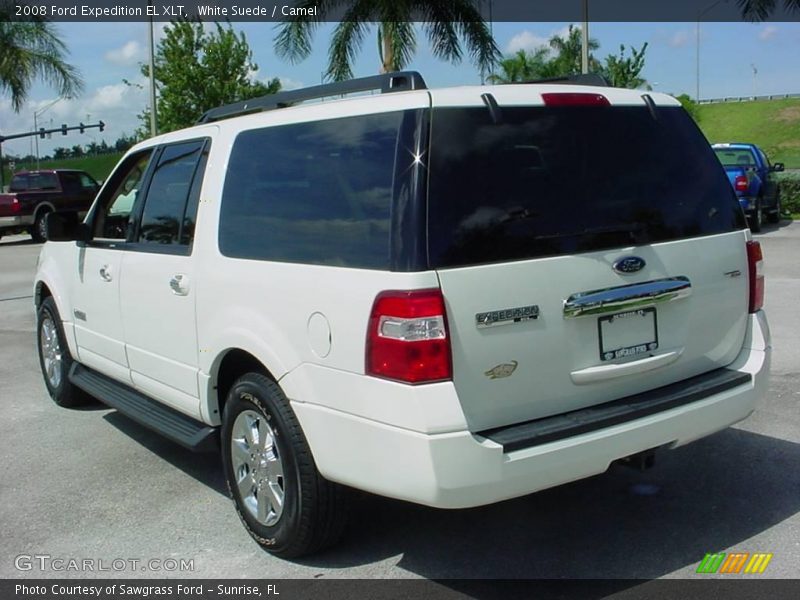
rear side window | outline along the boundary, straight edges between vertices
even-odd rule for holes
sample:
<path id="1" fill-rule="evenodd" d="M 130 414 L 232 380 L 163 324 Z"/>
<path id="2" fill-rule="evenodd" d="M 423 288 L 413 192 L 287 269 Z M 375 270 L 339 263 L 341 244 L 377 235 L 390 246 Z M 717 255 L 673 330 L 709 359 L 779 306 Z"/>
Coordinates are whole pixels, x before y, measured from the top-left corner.
<path id="1" fill-rule="evenodd" d="M 502 121 L 495 124 L 486 108 L 435 108 L 432 119 L 428 208 L 429 256 L 431 267 L 450 267 L 584 252 L 726 232 L 744 227 L 744 218 L 724 172 L 706 140 L 682 108 L 658 108 L 656 120 L 646 107 L 502 107 Z"/>
<path id="2" fill-rule="evenodd" d="M 243 132 L 237 136 L 231 153 L 222 196 L 219 237 L 220 251 L 230 257 L 360 268 L 385 269 L 389 267 L 390 209 L 392 203 L 395 154 L 403 112 L 395 112 L 273 127 Z"/>

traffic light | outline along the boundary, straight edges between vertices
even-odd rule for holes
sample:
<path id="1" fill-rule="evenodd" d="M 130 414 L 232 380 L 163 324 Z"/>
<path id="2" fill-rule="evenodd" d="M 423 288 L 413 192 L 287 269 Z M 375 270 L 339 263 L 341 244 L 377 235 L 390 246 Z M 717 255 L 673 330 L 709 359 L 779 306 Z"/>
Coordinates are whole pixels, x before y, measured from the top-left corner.
<path id="1" fill-rule="evenodd" d="M 45 130 L 44 128 L 40 128 L 39 131 L 39 135 L 41 139 L 44 139 L 45 137 Z"/>
<path id="2" fill-rule="evenodd" d="M 82 135 L 85 131 L 85 127 L 83 123 L 79 123 L 79 130 Z"/>
<path id="3" fill-rule="evenodd" d="M 61 129 L 62 135 L 66 136 L 68 133 L 66 124 L 62 124 L 61 127 Z"/>
<path id="4" fill-rule="evenodd" d="M 105 125 L 103 121 L 99 121 L 99 130 L 101 133 L 104 129 Z"/>

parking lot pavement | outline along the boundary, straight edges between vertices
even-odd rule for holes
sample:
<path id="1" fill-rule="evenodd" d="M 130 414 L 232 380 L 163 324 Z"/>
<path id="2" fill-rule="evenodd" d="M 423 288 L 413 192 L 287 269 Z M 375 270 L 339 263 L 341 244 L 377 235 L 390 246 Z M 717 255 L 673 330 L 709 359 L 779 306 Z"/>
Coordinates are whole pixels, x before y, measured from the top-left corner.
<path id="1" fill-rule="evenodd" d="M 365 578 L 638 578 L 691 576 L 706 552 L 770 552 L 775 554 L 764 577 L 800 578 L 800 349 L 800 260 L 800 223 L 766 227 L 762 236 L 767 272 L 766 303 L 774 340 L 773 376 L 769 396 L 747 421 L 693 444 L 657 456 L 655 469 L 642 473 L 616 466 L 603 475 L 493 506 L 467 510 L 441 511 L 362 494 L 356 495 L 350 532 L 339 547 L 322 555 L 293 562 L 272 558 L 249 540 L 226 495 L 218 457 L 192 454 L 162 439 L 101 405 L 82 410 L 59 410 L 46 396 L 35 353 L 31 282 L 39 248 L 22 237 L 4 238 L 0 243 L 0 458 L 3 467 L 0 482 L 0 577 L 84 576 L 76 572 L 18 571 L 14 557 L 43 553 L 52 557 L 102 560 L 107 568 L 115 558 L 125 560 L 125 570 L 88 573 L 95 576 L 134 576 Z M 193 561 L 193 571 L 133 570 L 130 560 L 171 559 Z"/>

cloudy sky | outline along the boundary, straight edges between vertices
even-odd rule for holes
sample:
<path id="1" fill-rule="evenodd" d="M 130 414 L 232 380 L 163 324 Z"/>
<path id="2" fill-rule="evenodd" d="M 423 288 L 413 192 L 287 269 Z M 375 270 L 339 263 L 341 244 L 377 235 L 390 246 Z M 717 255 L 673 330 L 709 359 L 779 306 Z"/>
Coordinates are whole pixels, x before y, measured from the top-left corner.
<path id="1" fill-rule="evenodd" d="M 104 134 L 92 129 L 82 135 L 75 132 L 66 137 L 55 134 L 51 140 L 40 140 L 40 154 L 52 153 L 53 147 L 87 143 L 104 139 L 111 143 L 123 133 L 132 133 L 137 126 L 137 115 L 147 104 L 147 90 L 126 85 L 122 80 L 140 81 L 138 64 L 146 59 L 147 23 L 59 23 L 57 28 L 70 53 L 69 60 L 81 70 L 86 81 L 86 90 L 80 98 L 58 101 L 39 117 L 39 125 L 45 127 L 102 120 L 108 125 Z M 701 27 L 701 98 L 758 94 L 800 93 L 800 72 L 795 59 L 800 49 L 800 23 L 703 23 Z M 648 42 L 644 75 L 656 91 L 695 94 L 696 25 L 692 23 L 597 23 L 591 25 L 590 36 L 599 40 L 598 59 L 618 51 L 620 44 L 638 47 Z M 245 32 L 259 68 L 257 76 L 264 79 L 279 77 L 287 88 L 318 84 L 325 67 L 328 42 L 333 25 L 323 24 L 314 39 L 314 54 L 304 61 L 295 65 L 279 60 L 273 52 L 274 25 L 269 23 L 235 23 L 234 27 Z M 493 32 L 503 52 L 530 50 L 544 44 L 551 35 L 565 31 L 568 23 L 494 23 Z M 479 83 L 480 75 L 469 62 L 454 66 L 433 59 L 421 34 L 419 52 L 409 68 L 420 71 L 430 87 Z M 33 130 L 33 111 L 40 111 L 57 99 L 54 91 L 42 85 L 35 85 L 28 102 L 17 115 L 11 109 L 8 97 L 0 98 L 0 133 L 9 134 Z M 366 38 L 355 72 L 358 77 L 378 72 L 377 45 L 374 33 Z M 3 146 L 4 153 L 27 154 L 32 151 L 32 140 L 7 141 Z"/>

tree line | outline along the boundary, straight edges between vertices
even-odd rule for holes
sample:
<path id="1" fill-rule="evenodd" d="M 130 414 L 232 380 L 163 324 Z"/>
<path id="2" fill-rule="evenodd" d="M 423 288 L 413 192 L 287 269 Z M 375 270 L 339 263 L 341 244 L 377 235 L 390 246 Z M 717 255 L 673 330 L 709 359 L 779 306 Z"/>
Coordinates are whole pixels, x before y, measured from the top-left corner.
<path id="1" fill-rule="evenodd" d="M 55 148 L 52 154 L 40 155 L 39 161 L 56 160 L 75 158 L 79 158 L 104 154 L 125 152 L 138 141 L 136 135 L 128 135 L 122 134 L 113 144 L 109 144 L 104 140 L 97 142 L 93 141 L 85 145 L 74 145 L 71 147 L 59 147 Z M 10 162 L 15 162 L 19 165 L 36 163 L 36 157 L 32 154 L 24 155 L 4 154 L 2 160 L 4 165 Z"/>
<path id="2" fill-rule="evenodd" d="M 479 9 L 479 0 L 403 0 L 330 0 L 321 4 L 316 0 L 301 0 L 297 6 L 317 6 L 315 18 L 297 16 L 279 24 L 274 41 L 276 55 L 293 63 L 306 59 L 311 53 L 314 33 L 329 14 L 344 14 L 331 35 L 325 79 L 336 81 L 353 77 L 353 63 L 370 31 L 375 33 L 381 72 L 405 69 L 417 51 L 419 33 L 425 35 L 434 57 L 456 64 L 467 57 L 482 75 L 497 83 L 561 76 L 579 72 L 581 31 L 571 26 L 566 36 L 554 36 L 547 47 L 502 56 Z M 213 107 L 279 91 L 281 85 L 278 79 L 260 80 L 246 36 L 218 23 L 215 28 L 207 32 L 199 22 L 175 21 L 168 26 L 154 56 L 154 78 L 156 82 L 159 132 L 166 132 L 193 124 L 202 113 Z M 24 23 L 11 19 L 11 2 L 0 6 L 0 93 L 10 95 L 13 110 L 20 112 L 35 81 L 42 80 L 58 91 L 61 97 L 75 97 L 83 91 L 83 81 L 79 71 L 65 60 L 66 48 L 52 24 L 44 19 Z M 606 77 L 612 85 L 635 88 L 648 86 L 642 74 L 647 44 L 638 49 L 620 46 L 619 53 L 606 57 L 603 63 L 590 56 L 590 70 Z M 743 19 L 754 21 L 765 20 L 775 11 L 779 0 L 738 0 Z M 139 115 L 142 125 L 137 133 L 141 138 L 149 135 L 147 109 Z M 781 0 L 788 10 L 800 9 L 800 0 Z M 597 40 L 589 40 L 590 50 L 598 50 Z M 141 74 L 149 76 L 148 67 L 142 64 Z"/>

